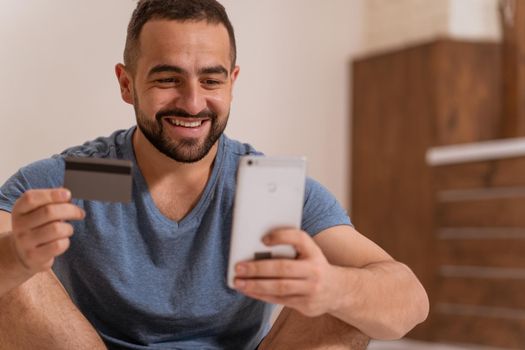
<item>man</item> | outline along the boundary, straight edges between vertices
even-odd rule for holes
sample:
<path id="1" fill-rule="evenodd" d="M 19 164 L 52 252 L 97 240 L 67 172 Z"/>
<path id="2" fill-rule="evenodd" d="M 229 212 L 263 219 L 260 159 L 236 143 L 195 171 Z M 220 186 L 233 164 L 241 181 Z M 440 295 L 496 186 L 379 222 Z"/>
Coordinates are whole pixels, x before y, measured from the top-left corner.
<path id="1" fill-rule="evenodd" d="M 296 260 L 268 260 L 240 263 L 236 268 L 236 290 L 229 289 L 225 282 L 236 168 L 241 155 L 258 153 L 251 146 L 228 139 L 223 134 L 229 115 L 233 86 L 239 73 L 233 29 L 222 6 L 214 0 L 140 0 L 129 25 L 123 64 L 115 66 L 123 100 L 135 107 L 137 126 L 69 149 L 60 155 L 24 167 L 0 189 L 0 276 L 0 341 L 4 347 L 66 349 L 70 348 L 161 349 L 256 348 L 268 332 L 267 325 L 272 303 L 287 307 L 275 326 L 286 331 L 306 321 L 328 317 L 344 325 L 352 325 L 372 338 L 397 339 L 427 317 L 428 303 L 425 291 L 411 271 L 353 229 L 347 216 L 331 195 L 313 180 L 307 180 L 302 228 L 270 231 L 264 241 L 267 245 L 292 244 L 299 254 Z M 126 205 L 72 199 L 69 191 L 60 188 L 64 177 L 64 159 L 66 155 L 128 159 L 134 163 L 133 201 Z M 273 329 L 261 347 L 279 348 L 279 335 Z"/>

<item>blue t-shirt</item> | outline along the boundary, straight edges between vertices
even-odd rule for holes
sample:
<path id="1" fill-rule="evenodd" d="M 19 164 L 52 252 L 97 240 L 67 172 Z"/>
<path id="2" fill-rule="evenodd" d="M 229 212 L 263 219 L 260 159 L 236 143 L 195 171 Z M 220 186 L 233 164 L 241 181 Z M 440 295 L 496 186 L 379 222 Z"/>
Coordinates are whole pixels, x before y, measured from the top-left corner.
<path id="1" fill-rule="evenodd" d="M 110 203 L 94 201 L 72 200 L 86 211 L 86 219 L 72 223 L 76 234 L 72 235 L 70 248 L 56 260 L 53 269 L 76 305 L 96 329 L 110 349 L 255 349 L 268 330 L 268 320 L 272 309 L 271 305 L 247 297 L 227 287 L 226 280 L 237 166 L 240 156 L 257 152 L 249 145 L 234 141 L 223 135 L 220 139 L 218 151 L 210 178 L 198 203 L 188 215 L 177 223 L 164 216 L 155 205 L 135 159 L 132 143 L 133 127 L 67 150 L 51 158 L 35 162 L 21 169 L 0 188 L 0 210 L 11 212 L 15 200 L 28 189 L 62 187 L 64 178 L 65 156 L 127 159 L 134 163 L 132 201 L 128 203 Z M 306 186 L 302 228 L 312 236 L 327 228 L 338 225 L 351 225 L 348 216 L 330 193 L 315 181 L 308 179 Z"/>

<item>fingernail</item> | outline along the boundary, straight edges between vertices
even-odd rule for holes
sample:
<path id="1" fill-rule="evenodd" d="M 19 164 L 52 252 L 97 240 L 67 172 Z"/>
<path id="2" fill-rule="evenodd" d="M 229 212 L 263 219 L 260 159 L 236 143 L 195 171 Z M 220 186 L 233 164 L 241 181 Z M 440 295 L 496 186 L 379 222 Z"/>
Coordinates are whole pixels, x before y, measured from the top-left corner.
<path id="1" fill-rule="evenodd" d="M 239 274 L 243 274 L 247 272 L 247 267 L 243 264 L 238 264 L 236 268 L 236 272 Z"/>
<path id="2" fill-rule="evenodd" d="M 71 196 L 71 192 L 69 190 L 65 189 L 64 189 L 60 191 L 60 196 L 62 200 L 69 200 Z"/>
<path id="3" fill-rule="evenodd" d="M 270 239 L 269 235 L 267 235 L 262 238 L 262 242 L 266 244 L 270 243 L 271 237 Z"/>
<path id="4" fill-rule="evenodd" d="M 241 289 L 245 287 L 246 286 L 246 282 L 242 280 L 236 280 L 235 283 L 236 288 L 240 288 Z"/>

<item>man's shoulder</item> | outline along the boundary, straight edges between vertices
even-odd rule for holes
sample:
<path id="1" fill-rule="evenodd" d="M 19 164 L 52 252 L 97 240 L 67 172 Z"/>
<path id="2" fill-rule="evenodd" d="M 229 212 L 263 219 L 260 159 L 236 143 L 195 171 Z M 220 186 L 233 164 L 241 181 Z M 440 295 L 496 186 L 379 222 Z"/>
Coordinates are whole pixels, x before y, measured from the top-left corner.
<path id="1" fill-rule="evenodd" d="M 131 136 L 135 128 L 134 126 L 133 128 L 114 131 L 110 136 L 106 136 L 98 137 L 92 140 L 84 142 L 83 144 L 71 147 L 68 148 L 54 157 L 68 157 L 66 156 L 81 157 L 108 158 L 126 158 L 126 154 L 131 152 Z"/>
<path id="2" fill-rule="evenodd" d="M 120 154 L 126 149 L 126 142 L 134 128 L 127 130 L 120 130 L 116 131 L 107 137 L 100 137 L 79 146 L 71 147 L 60 153 L 44 159 L 38 160 L 28 164 L 21 168 L 4 183 L 0 188 L 0 195 L 12 192 L 13 198 L 27 190 L 39 188 L 50 188 L 59 187 L 63 184 L 64 170 L 64 158 L 68 156 L 110 158 L 119 158 L 124 157 Z"/>
<path id="3" fill-rule="evenodd" d="M 246 155 L 262 155 L 263 153 L 255 149 L 251 144 L 232 139 L 225 135 L 223 135 L 224 143 L 225 147 L 225 151 L 230 154 L 238 157 Z"/>
<path id="4" fill-rule="evenodd" d="M 219 148 L 219 152 L 217 155 L 214 168 L 216 170 L 212 176 L 212 181 L 218 178 L 222 189 L 227 189 L 227 192 L 233 194 L 235 190 L 236 182 L 236 175 L 241 156 L 249 155 L 258 155 L 263 154 L 256 150 L 252 145 L 232 139 L 223 134 L 220 141 Z"/>

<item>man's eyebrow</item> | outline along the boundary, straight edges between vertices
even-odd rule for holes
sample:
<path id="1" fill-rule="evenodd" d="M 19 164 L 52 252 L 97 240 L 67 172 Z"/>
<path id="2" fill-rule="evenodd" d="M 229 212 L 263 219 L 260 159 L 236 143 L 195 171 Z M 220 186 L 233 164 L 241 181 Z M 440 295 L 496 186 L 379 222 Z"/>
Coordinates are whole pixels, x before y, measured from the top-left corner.
<path id="1" fill-rule="evenodd" d="M 149 70 L 148 75 L 149 76 L 159 73 L 167 72 L 171 72 L 180 74 L 184 74 L 186 72 L 183 68 L 176 66 L 171 65 L 167 65 L 163 64 L 165 65 L 159 65 L 155 66 Z"/>
<path id="2" fill-rule="evenodd" d="M 149 70 L 148 75 L 149 76 L 160 73 L 169 72 L 181 74 L 187 73 L 187 71 L 181 67 L 177 66 L 163 64 L 155 66 Z M 199 70 L 199 75 L 208 74 L 219 74 L 223 75 L 227 77 L 229 73 L 227 69 L 221 65 L 205 67 Z"/>
<path id="3" fill-rule="evenodd" d="M 205 67 L 199 70 L 199 75 L 206 74 L 221 74 L 227 77 L 229 73 L 227 69 L 224 67 L 220 65 L 217 66 Z"/>

